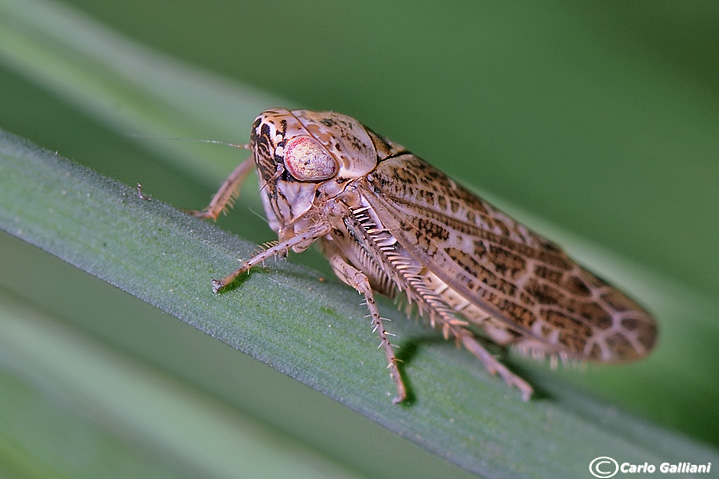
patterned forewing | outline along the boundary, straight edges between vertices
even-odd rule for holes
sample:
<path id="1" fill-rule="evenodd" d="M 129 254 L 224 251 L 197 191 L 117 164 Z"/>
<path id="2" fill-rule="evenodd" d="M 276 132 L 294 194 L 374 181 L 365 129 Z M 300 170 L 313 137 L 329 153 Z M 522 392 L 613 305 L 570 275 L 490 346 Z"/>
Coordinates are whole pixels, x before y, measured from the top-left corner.
<path id="1" fill-rule="evenodd" d="M 460 311 L 468 320 L 481 326 L 488 316 L 516 334 L 515 346 L 530 353 L 555 355 L 606 362 L 628 360 L 644 356 L 652 348 L 657 330 L 652 319 L 639 305 L 599 278 L 573 262 L 561 249 L 466 190 L 438 170 L 414 155 L 407 153 L 385 159 L 366 179 L 366 198 L 384 219 L 385 225 L 409 253 L 446 284 L 454 295 L 459 295 L 475 306 L 473 315 Z"/>

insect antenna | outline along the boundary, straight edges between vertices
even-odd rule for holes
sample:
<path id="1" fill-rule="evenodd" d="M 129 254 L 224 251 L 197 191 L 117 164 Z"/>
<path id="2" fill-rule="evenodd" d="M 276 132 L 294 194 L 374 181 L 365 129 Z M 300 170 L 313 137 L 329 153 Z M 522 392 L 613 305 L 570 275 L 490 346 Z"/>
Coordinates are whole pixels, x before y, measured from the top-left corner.
<path id="1" fill-rule="evenodd" d="M 269 222 L 265 216 L 255 210 L 251 207 L 247 209 L 254 215 L 262 220 L 265 224 L 269 226 L 270 223 Z"/>
<path id="2" fill-rule="evenodd" d="M 237 144 L 220 140 L 208 139 L 187 138 L 177 137 L 163 137 L 146 135 L 136 134 L 128 134 L 129 137 L 148 139 L 158 140 L 179 141 L 188 142 L 203 143 L 218 144 L 235 148 L 247 150 L 250 150 L 251 148 L 250 144 Z"/>
<path id="3" fill-rule="evenodd" d="M 235 148 L 239 149 L 250 150 L 251 148 L 250 144 L 237 144 L 220 140 L 204 139 L 184 139 L 184 141 L 187 141 L 203 143 L 218 144 Z"/>

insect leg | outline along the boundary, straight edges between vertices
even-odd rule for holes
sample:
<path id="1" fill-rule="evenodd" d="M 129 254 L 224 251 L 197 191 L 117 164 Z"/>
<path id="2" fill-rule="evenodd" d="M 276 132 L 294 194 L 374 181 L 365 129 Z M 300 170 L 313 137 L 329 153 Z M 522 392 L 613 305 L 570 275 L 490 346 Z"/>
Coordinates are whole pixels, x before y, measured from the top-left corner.
<path id="1" fill-rule="evenodd" d="M 328 225 L 321 224 L 316 227 L 308 230 L 290 238 L 263 251 L 243 263 L 241 267 L 225 277 L 221 280 L 212 279 L 213 290 L 215 294 L 227 286 L 243 273 L 249 270 L 253 267 L 278 254 L 285 254 L 291 249 L 296 247 L 302 249 L 306 248 L 319 238 L 329 232 L 330 228 Z"/>
<path id="2" fill-rule="evenodd" d="M 217 192 L 213 197 L 209 205 L 203 211 L 191 211 L 190 213 L 197 217 L 208 219 L 216 220 L 220 213 L 231 206 L 233 201 L 239 193 L 239 188 L 249 174 L 255 167 L 254 158 L 250 156 L 233 170 L 233 171 L 223 183 Z"/>
<path id="3" fill-rule="evenodd" d="M 384 327 L 383 318 L 381 317 L 372 292 L 369 281 L 366 275 L 349 264 L 338 254 L 333 254 L 329 248 L 325 248 L 330 263 L 334 271 L 340 279 L 363 295 L 372 319 L 373 331 L 378 332 L 381 340 L 380 347 L 384 349 L 390 371 L 390 374 L 396 385 L 397 389 L 397 396 L 393 399 L 393 403 L 397 404 L 405 400 L 407 396 L 406 389 L 403 382 L 397 365 L 398 361 L 393 350 L 389 340 L 389 335 Z"/>
<path id="4" fill-rule="evenodd" d="M 486 368 L 492 375 L 499 374 L 508 385 L 517 387 L 521 393 L 523 401 L 528 401 L 533 393 L 533 389 L 530 384 L 517 375 L 513 373 L 505 366 L 488 352 L 474 337 L 469 331 L 461 328 L 453 328 L 453 332 L 464 347 L 468 350 L 484 364 Z"/>

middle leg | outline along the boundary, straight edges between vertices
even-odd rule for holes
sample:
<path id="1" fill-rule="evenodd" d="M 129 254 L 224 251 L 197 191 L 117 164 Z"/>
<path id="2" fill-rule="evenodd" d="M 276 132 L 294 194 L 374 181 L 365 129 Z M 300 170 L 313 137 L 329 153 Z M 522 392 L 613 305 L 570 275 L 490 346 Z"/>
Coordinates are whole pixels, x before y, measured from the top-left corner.
<path id="1" fill-rule="evenodd" d="M 398 368 L 398 359 L 397 359 L 389 339 L 390 334 L 385 330 L 384 323 L 385 319 L 381 317 L 368 279 L 366 275 L 349 264 L 338 254 L 327 251 L 330 263 L 335 273 L 340 279 L 363 295 L 372 319 L 373 332 L 377 332 L 381 338 L 380 347 L 384 350 L 388 363 L 390 374 L 396 385 L 397 389 L 397 396 L 393 399 L 393 403 L 397 404 L 405 400 L 407 396 L 406 389 Z"/>

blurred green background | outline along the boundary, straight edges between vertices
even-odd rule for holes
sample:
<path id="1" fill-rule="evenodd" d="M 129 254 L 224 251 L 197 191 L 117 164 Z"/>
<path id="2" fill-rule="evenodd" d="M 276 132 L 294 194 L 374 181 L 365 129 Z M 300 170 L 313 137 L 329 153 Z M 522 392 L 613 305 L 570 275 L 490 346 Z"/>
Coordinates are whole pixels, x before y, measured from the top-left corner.
<path id="1" fill-rule="evenodd" d="M 339 2 L 176 2 L 87 0 L 68 3 L 141 42 L 237 81 L 245 82 L 291 100 L 298 108 L 338 110 L 357 118 L 454 174 L 542 216 L 673 276 L 699 291 L 714 295 L 719 292 L 715 253 L 718 223 L 714 218 L 719 199 L 717 80 L 719 61 L 712 47 L 719 37 L 717 5 L 711 2 L 514 2 L 510 4 L 462 2 L 435 3 Z M 2 121 L 6 128 L 128 183 L 148 175 L 127 162 L 141 154 L 70 106 L 4 70 Z M 239 117 L 237 136 L 223 140 L 242 142 L 248 137 Z M 188 180 L 175 190 L 192 195 L 194 181 Z M 204 201 L 215 184 L 185 202 Z M 173 176 L 167 184 L 183 181 Z"/>
<path id="2" fill-rule="evenodd" d="M 535 216 L 613 251 L 676 285 L 676 295 L 692 303 L 715 305 L 719 292 L 719 256 L 715 251 L 719 234 L 716 209 L 719 204 L 719 56 L 719 4 L 706 2 L 416 2 L 236 2 L 78 0 L 63 2 L 136 41 L 229 79 L 289 100 L 285 106 L 345 112 L 404 145 L 453 176 Z M 222 406 L 243 408 L 282 438 L 301 437 L 308 449 L 321 451 L 334 466 L 373 477 L 434 477 L 462 472 L 283 377 L 141 303 L 3 234 L 0 277 L 9 304 L 23 304 L 62 328 L 82 331 L 118 353 L 163 370 L 170 379 L 210 393 Z M 190 167 L 177 167 L 129 136 L 143 131 L 118 132 L 76 101 L 5 63 L 0 63 L 0 127 L 130 185 L 141 181 L 151 195 L 179 207 L 202 207 L 232 165 L 212 176 L 196 176 Z M 635 413 L 714 445 L 719 442 L 718 387 L 707 373 L 687 385 L 701 383 L 699 391 L 688 388 L 680 378 L 701 373 L 684 369 L 698 363 L 716 374 L 717 317 L 687 314 L 689 331 L 683 337 L 681 304 L 675 314 L 657 317 L 663 330 L 680 334 L 661 336 L 661 348 L 676 361 L 671 379 L 677 387 L 671 403 L 623 404 Z M 220 225 L 260 243 L 273 237 L 260 219 L 249 225 L 228 217 Z M 238 114 L 236 134 L 189 132 L 187 136 L 245 143 L 252 117 Z M 265 401 L 290 394 L 298 399 L 282 418 L 266 417 Z M 256 373 L 264 388 L 254 396 L 238 392 L 240 379 Z M 318 253 L 293 258 L 328 271 Z M 694 403 L 702 415 L 691 420 L 687 409 Z M 365 434 L 382 454 L 357 439 Z M 303 434 L 315 426 L 318 432 L 308 440 Z M 246 202 L 260 212 L 254 194 Z M 233 151 L 228 154 L 241 160 L 245 153 Z M 592 390 L 591 375 L 582 387 Z"/>

